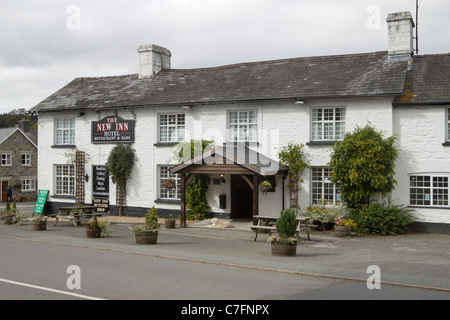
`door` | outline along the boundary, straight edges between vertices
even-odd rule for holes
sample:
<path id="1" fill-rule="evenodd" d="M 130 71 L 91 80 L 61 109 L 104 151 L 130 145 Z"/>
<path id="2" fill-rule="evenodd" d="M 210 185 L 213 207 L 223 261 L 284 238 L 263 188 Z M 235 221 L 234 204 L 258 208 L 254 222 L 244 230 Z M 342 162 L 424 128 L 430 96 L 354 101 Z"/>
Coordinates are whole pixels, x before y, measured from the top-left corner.
<path id="1" fill-rule="evenodd" d="M 253 217 L 253 192 L 251 188 L 247 182 L 239 175 L 231 175 L 231 197 L 232 195 L 231 204 L 231 219 L 241 219 L 250 221 Z M 251 182 L 253 180 L 252 176 L 247 176 Z"/>
<path id="2" fill-rule="evenodd" d="M 9 186 L 9 181 L 1 181 L 1 201 L 3 202 L 7 201 L 7 194 L 6 194 L 8 186 Z"/>

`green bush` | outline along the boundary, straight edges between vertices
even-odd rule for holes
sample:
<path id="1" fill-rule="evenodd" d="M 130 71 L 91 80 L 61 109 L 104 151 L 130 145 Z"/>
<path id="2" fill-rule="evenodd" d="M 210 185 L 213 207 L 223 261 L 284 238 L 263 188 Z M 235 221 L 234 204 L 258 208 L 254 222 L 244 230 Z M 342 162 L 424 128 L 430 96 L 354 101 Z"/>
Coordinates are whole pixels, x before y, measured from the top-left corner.
<path id="1" fill-rule="evenodd" d="M 276 230 L 281 239 L 287 239 L 295 236 L 297 232 L 296 230 L 297 228 L 297 220 L 295 212 L 295 209 L 288 209 L 282 211 L 280 217 L 277 221 L 276 226 Z"/>
<path id="2" fill-rule="evenodd" d="M 301 212 L 301 215 L 304 216 L 310 217 L 313 224 L 318 224 L 320 230 L 325 230 L 331 228 L 334 223 L 336 218 L 346 218 L 350 214 L 351 210 L 346 207 L 343 203 L 334 206 L 316 205 L 308 207 L 307 209 Z"/>
<path id="3" fill-rule="evenodd" d="M 387 235 L 403 234 L 414 220 L 411 210 L 403 206 L 394 205 L 370 204 L 361 208 L 360 212 L 354 211 L 352 217 L 356 222 L 357 225 L 356 232 L 360 234 Z"/>

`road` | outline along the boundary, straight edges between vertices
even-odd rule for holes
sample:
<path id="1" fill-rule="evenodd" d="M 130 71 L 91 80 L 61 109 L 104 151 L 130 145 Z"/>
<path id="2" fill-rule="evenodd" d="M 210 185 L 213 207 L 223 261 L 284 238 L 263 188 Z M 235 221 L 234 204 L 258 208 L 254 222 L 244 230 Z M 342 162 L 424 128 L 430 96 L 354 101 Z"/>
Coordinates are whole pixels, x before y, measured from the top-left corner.
<path id="1" fill-rule="evenodd" d="M 0 238 L 0 299 L 5 300 L 15 299 L 70 300 L 76 299 L 149 300 L 185 300 L 187 305 L 190 300 L 255 300 L 259 301 L 280 300 L 356 299 L 450 299 L 450 293 L 444 292 L 385 285 L 379 290 L 369 290 L 364 282 L 311 277 L 284 273 L 180 260 L 122 251 L 67 246 L 14 239 Z M 78 272 L 68 269 L 71 266 L 79 267 Z M 78 284 L 80 289 L 68 288 Z"/>

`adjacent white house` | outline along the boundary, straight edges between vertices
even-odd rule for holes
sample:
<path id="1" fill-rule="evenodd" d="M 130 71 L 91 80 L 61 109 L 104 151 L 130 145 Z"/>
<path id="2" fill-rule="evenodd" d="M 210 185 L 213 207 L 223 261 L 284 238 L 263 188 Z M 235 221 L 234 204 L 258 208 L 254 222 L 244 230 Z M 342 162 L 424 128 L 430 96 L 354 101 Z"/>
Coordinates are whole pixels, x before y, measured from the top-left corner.
<path id="1" fill-rule="evenodd" d="M 329 182 L 327 165 L 332 145 L 355 127 L 370 123 L 387 136 L 396 135 L 399 155 L 396 165 L 396 178 L 398 185 L 391 197 L 396 203 L 413 207 L 422 226 L 437 226 L 447 230 L 450 223 L 449 183 L 450 175 L 450 54 L 418 56 L 413 55 L 413 36 L 414 22 L 409 12 L 388 15 L 389 47 L 387 51 L 345 55 L 310 57 L 246 63 L 199 69 L 171 69 L 171 51 L 156 45 L 144 45 L 139 48 L 139 73 L 113 77 L 77 78 L 30 110 L 39 114 L 39 189 L 49 190 L 48 211 L 75 201 L 75 169 L 70 159 L 75 150 L 85 152 L 84 202 L 91 203 L 98 197 L 108 199 L 113 213 L 116 202 L 116 189 L 113 183 L 102 178 L 102 171 L 111 150 L 116 143 L 132 143 L 138 159 L 127 186 L 126 215 L 141 215 L 154 204 L 161 214 L 180 212 L 181 188 L 181 175 L 169 171 L 175 164 L 172 150 L 177 143 L 194 139 L 213 140 L 216 146 L 233 146 L 225 150 L 229 158 L 240 159 L 242 163 L 232 162 L 234 170 L 228 171 L 229 167 L 218 167 L 213 171 L 203 168 L 198 169 L 209 176 L 208 201 L 214 215 L 233 218 L 250 217 L 256 213 L 277 215 L 289 202 L 283 170 L 278 167 L 277 156 L 279 149 L 291 142 L 305 145 L 310 167 L 304 174 L 298 203 L 303 209 L 325 198 L 331 204 L 339 201 L 339 190 Z M 270 176 L 276 189 L 265 195 L 255 195 L 252 188 L 260 176 Z M 175 179 L 177 185 L 172 193 L 162 185 L 169 178 Z"/>

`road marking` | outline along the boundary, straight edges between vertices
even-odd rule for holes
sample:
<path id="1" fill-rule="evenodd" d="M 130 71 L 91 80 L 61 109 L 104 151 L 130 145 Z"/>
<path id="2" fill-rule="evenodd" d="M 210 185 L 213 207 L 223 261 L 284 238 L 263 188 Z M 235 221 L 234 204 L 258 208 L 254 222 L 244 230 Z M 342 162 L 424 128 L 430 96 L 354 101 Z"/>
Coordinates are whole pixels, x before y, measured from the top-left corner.
<path id="1" fill-rule="evenodd" d="M 27 287 L 36 289 L 41 290 L 57 293 L 71 296 L 89 300 L 106 300 L 100 298 L 83 295 L 71 292 L 54 289 L 25 283 L 9 280 L 0 278 L 0 282 L 8 283 L 10 284 Z"/>

